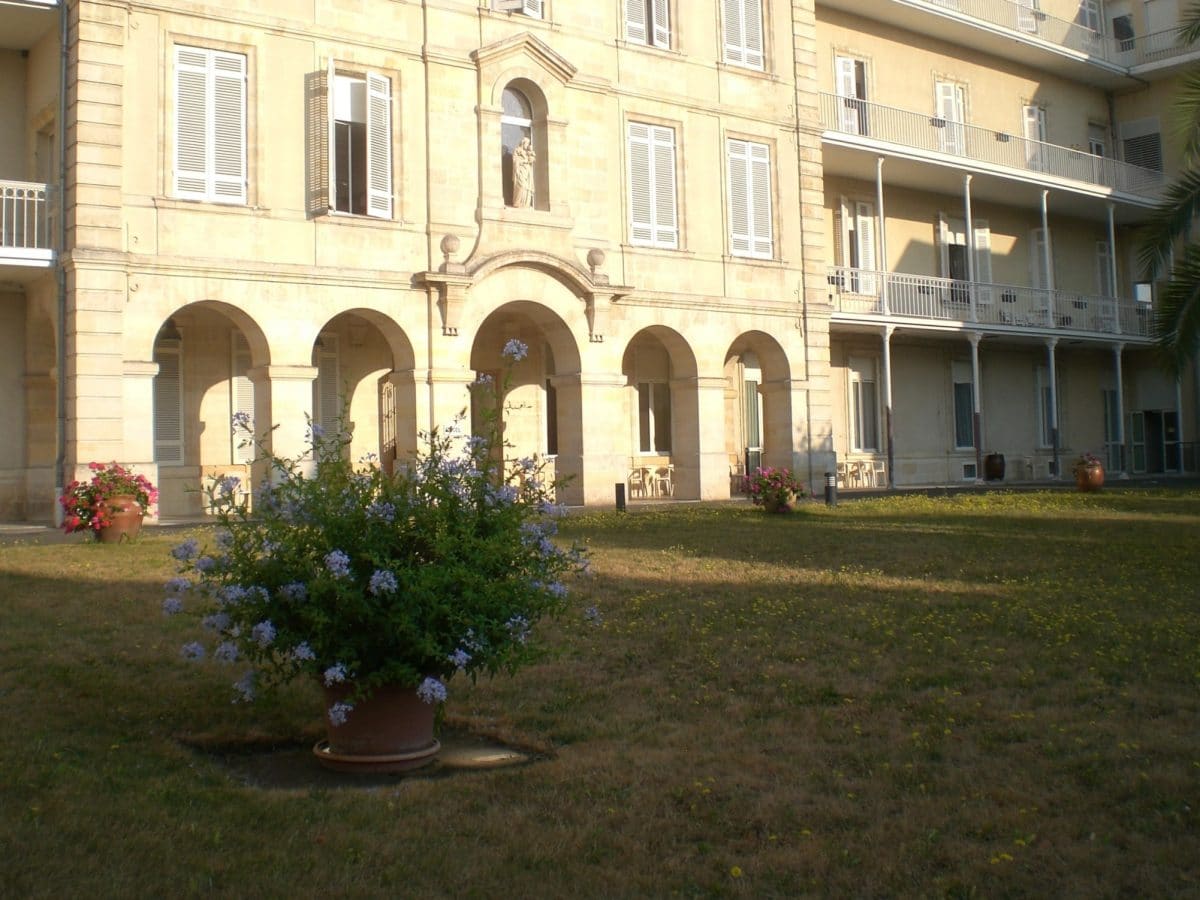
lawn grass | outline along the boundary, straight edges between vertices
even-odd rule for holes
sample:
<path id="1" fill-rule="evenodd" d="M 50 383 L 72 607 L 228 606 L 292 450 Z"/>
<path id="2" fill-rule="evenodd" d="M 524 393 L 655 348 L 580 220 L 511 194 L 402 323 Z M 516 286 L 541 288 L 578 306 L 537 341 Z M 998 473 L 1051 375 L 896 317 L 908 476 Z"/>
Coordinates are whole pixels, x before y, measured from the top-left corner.
<path id="1" fill-rule="evenodd" d="M 150 537 L 133 546 L 5 546 L 0 557 L 0 896 L 683 897 L 1167 897 L 1200 896 L 1200 491 L 1107 491 L 1095 495 L 1060 492 L 885 498 L 771 516 L 737 505 L 571 516 L 562 537 L 590 545 L 593 574 L 574 590 L 578 607 L 599 606 L 599 625 L 576 613 L 545 628 L 559 653 L 513 679 L 452 684 L 447 724 L 544 750 L 544 759 L 522 767 L 397 780 L 368 790 L 317 787 L 271 789 L 246 782 L 205 746 L 262 753 L 264 746 L 312 743 L 321 731 L 316 687 L 301 684 L 249 707 L 229 703 L 240 669 L 181 660 L 178 647 L 196 634 L 194 617 L 163 618 L 160 584 L 174 572 L 167 551 L 181 535 Z"/>

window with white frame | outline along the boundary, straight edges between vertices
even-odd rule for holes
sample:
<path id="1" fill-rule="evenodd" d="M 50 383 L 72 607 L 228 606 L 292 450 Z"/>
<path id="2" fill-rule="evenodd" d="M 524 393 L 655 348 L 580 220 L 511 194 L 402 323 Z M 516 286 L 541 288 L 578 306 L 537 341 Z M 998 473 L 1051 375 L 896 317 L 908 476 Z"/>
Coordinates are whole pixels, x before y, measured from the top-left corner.
<path id="1" fill-rule="evenodd" d="M 639 451 L 643 453 L 671 453 L 671 404 L 669 383 L 662 381 L 642 381 L 637 384 L 638 406 Z"/>
<path id="2" fill-rule="evenodd" d="M 1102 27 L 1100 12 L 1100 0 L 1080 0 L 1080 4 L 1075 18 L 1075 22 L 1094 32 L 1100 32 Z"/>
<path id="3" fill-rule="evenodd" d="M 671 47 L 671 35 L 669 15 L 669 0 L 625 0 L 625 27 L 626 39 L 631 42 L 667 49 Z"/>
<path id="4" fill-rule="evenodd" d="M 839 101 L 841 130 L 851 134 L 867 135 L 869 131 L 867 104 L 867 89 L 866 64 L 864 60 L 838 54 L 835 58 L 835 79 Z"/>
<path id="5" fill-rule="evenodd" d="M 155 462 L 161 465 L 183 465 L 184 459 L 182 340 L 177 337 L 160 336 L 155 342 L 153 358 L 159 369 L 153 380 L 154 440 L 154 452 Z"/>
<path id="6" fill-rule="evenodd" d="M 954 410 L 955 450 L 969 449 L 975 447 L 974 410 L 974 388 L 971 365 L 963 361 L 952 361 L 952 377 Z"/>
<path id="7" fill-rule="evenodd" d="M 1043 171 L 1048 167 L 1047 149 L 1045 145 L 1047 135 L 1046 126 L 1046 114 L 1044 108 L 1036 105 L 1025 105 L 1022 109 L 1024 136 L 1026 140 L 1025 151 L 1026 162 L 1029 168 L 1036 171 Z"/>
<path id="8" fill-rule="evenodd" d="M 391 219 L 393 209 L 391 82 L 387 77 L 373 72 L 352 75 L 337 73 L 331 60 L 327 73 L 327 95 L 329 99 L 328 146 L 329 169 L 328 188 L 328 207 L 333 211 Z"/>
<path id="9" fill-rule="evenodd" d="M 173 191 L 176 197 L 243 205 L 247 199 L 246 132 L 247 62 L 244 54 L 176 45 L 175 50 L 175 117 Z"/>
<path id="10" fill-rule="evenodd" d="M 770 149 L 765 143 L 729 138 L 727 142 L 727 158 L 730 228 L 730 246 L 732 255 L 768 259 L 773 256 Z"/>
<path id="11" fill-rule="evenodd" d="M 675 132 L 673 128 L 630 121 L 627 128 L 629 164 L 630 218 L 630 240 L 633 244 L 674 249 L 679 246 L 676 195 L 675 152 Z"/>
<path id="12" fill-rule="evenodd" d="M 938 81 L 935 84 L 935 95 L 936 115 L 932 122 L 938 133 L 939 149 L 943 152 L 958 155 L 966 153 L 966 134 L 964 126 L 965 120 L 966 94 L 963 86 L 954 82 Z"/>
<path id="13" fill-rule="evenodd" d="M 493 9 L 500 11 L 514 12 L 542 20 L 545 16 L 545 10 L 546 0 L 493 0 Z"/>
<path id="14" fill-rule="evenodd" d="M 722 0 L 724 57 L 726 63 L 760 70 L 764 68 L 764 40 L 762 0 Z"/>
<path id="15" fill-rule="evenodd" d="M 853 358 L 849 359 L 848 376 L 848 396 L 851 451 L 877 451 L 879 447 L 879 402 L 875 360 L 871 358 Z"/>

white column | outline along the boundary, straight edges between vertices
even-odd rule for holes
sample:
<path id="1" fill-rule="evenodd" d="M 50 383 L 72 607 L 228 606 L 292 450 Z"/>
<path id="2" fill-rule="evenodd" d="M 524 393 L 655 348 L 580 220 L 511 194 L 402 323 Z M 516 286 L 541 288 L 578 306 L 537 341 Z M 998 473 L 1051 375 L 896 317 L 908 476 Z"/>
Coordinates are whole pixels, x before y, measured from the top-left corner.
<path id="1" fill-rule="evenodd" d="M 975 248 L 971 194 L 971 184 L 972 176 L 968 174 L 963 177 L 965 224 L 967 247 L 966 245 L 967 276 L 970 287 L 968 293 L 970 304 L 970 315 L 971 321 L 977 321 L 977 312 L 976 299 L 977 295 L 976 282 Z"/>
<path id="2" fill-rule="evenodd" d="M 1050 338 L 1046 340 L 1047 351 L 1048 373 L 1050 392 L 1050 406 L 1051 438 L 1054 467 L 1055 479 L 1061 479 L 1059 443 L 1058 405 L 1057 390 L 1056 357 L 1056 346 L 1059 338 Z"/>
<path id="3" fill-rule="evenodd" d="M 967 335 L 971 345 L 972 380 L 973 394 L 973 425 L 976 462 L 976 481 L 982 481 L 982 450 L 981 379 L 979 356 L 979 346 L 982 336 L 979 332 L 972 332 Z"/>
<path id="4" fill-rule="evenodd" d="M 891 326 L 886 326 L 883 333 L 882 349 L 883 389 L 885 423 L 885 430 L 888 488 L 894 488 L 895 484 L 894 473 L 894 436 L 892 406 L 892 380 L 890 346 L 890 342 L 895 329 Z"/>
<path id="5" fill-rule="evenodd" d="M 1115 438 L 1121 449 L 1121 457 L 1120 478 L 1128 478 L 1128 467 L 1125 461 L 1126 452 L 1124 430 L 1124 408 L 1122 358 L 1124 344 L 1118 343 L 1113 348 L 1116 385 L 1116 405 Z"/>
<path id="6" fill-rule="evenodd" d="M 877 218 L 879 225 L 877 267 L 882 272 L 881 283 L 881 308 L 884 315 L 890 315 L 889 294 L 888 263 L 884 203 L 882 171 L 884 161 L 884 157 L 878 157 L 876 173 Z"/>

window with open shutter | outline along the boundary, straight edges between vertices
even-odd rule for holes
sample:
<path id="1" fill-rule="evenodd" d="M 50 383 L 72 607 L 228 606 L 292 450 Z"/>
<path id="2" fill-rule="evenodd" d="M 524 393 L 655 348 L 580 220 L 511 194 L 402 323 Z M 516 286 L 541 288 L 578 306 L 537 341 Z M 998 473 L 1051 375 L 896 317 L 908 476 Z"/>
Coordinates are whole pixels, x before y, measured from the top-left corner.
<path id="1" fill-rule="evenodd" d="M 322 180 L 328 189 L 327 210 L 391 219 L 393 213 L 391 82 L 387 77 L 371 72 L 361 75 L 337 74 L 331 59 L 325 77 L 327 128 L 325 154 L 328 158 L 328 177 Z"/>
<path id="2" fill-rule="evenodd" d="M 544 12 L 545 0 L 493 0 L 493 9 L 500 11 L 515 12 L 539 19 L 544 18 Z"/>
<path id="3" fill-rule="evenodd" d="M 772 258 L 773 250 L 769 147 L 765 144 L 735 139 L 727 139 L 727 155 L 730 225 L 730 247 L 733 255 L 761 258 Z"/>
<path id="4" fill-rule="evenodd" d="M 1026 143 L 1026 162 L 1030 169 L 1037 171 L 1044 171 L 1047 167 L 1047 159 L 1045 143 L 1046 139 L 1046 120 L 1044 108 L 1030 105 L 1023 107 L 1023 126 Z"/>
<path id="5" fill-rule="evenodd" d="M 253 384 L 247 374 L 251 365 L 251 356 L 249 347 L 245 337 L 241 331 L 234 330 L 231 334 L 230 422 L 231 426 L 231 462 L 235 464 L 246 464 L 253 461 L 255 454 L 255 447 L 244 430 L 233 426 L 234 416 L 245 416 L 252 423 L 254 419 L 254 389 Z"/>
<path id="6" fill-rule="evenodd" d="M 154 431 L 155 462 L 165 465 L 180 465 L 184 463 L 183 446 L 183 395 L 182 372 L 182 340 L 161 338 L 155 343 L 154 360 L 160 367 L 153 381 Z"/>
<path id="7" fill-rule="evenodd" d="M 672 128 L 633 122 L 628 123 L 628 140 L 630 175 L 630 243 L 674 249 L 678 246 L 675 164 L 675 134 Z"/>
<path id="8" fill-rule="evenodd" d="M 670 48 L 669 0 L 625 0 L 626 39 L 632 42 L 663 48 Z"/>
<path id="9" fill-rule="evenodd" d="M 390 80 L 374 73 L 367 73 L 367 129 L 366 178 L 368 194 L 368 215 L 391 219 L 392 213 L 391 126 L 391 111 Z"/>
<path id="10" fill-rule="evenodd" d="M 965 93 L 961 85 L 950 82 L 938 81 L 936 85 L 936 96 L 937 116 L 932 123 L 939 133 L 939 147 L 943 152 L 960 155 L 966 152 L 964 124 L 965 116 Z"/>
<path id="11" fill-rule="evenodd" d="M 244 55 L 193 47 L 175 46 L 175 124 L 174 193 L 179 197 L 229 203 L 246 203 L 246 59 Z"/>
<path id="12" fill-rule="evenodd" d="M 761 0 L 722 0 L 724 40 L 724 58 L 725 62 L 761 70 L 764 66 L 764 42 Z"/>

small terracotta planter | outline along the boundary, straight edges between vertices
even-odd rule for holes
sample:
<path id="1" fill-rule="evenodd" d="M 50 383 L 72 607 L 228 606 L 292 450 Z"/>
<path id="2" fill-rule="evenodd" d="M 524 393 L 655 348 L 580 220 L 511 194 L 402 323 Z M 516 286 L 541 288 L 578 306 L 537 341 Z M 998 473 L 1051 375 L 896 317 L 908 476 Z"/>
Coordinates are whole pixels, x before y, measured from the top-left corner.
<path id="1" fill-rule="evenodd" d="M 1075 467 L 1076 482 L 1078 491 L 1089 492 L 1098 490 L 1103 486 L 1105 473 L 1102 465 L 1098 464 Z"/>
<path id="2" fill-rule="evenodd" d="M 97 530 L 96 537 L 100 543 L 117 543 L 134 540 L 140 532 L 144 516 L 143 511 L 135 496 L 130 495 L 115 495 L 104 501 L 110 524 Z"/>

